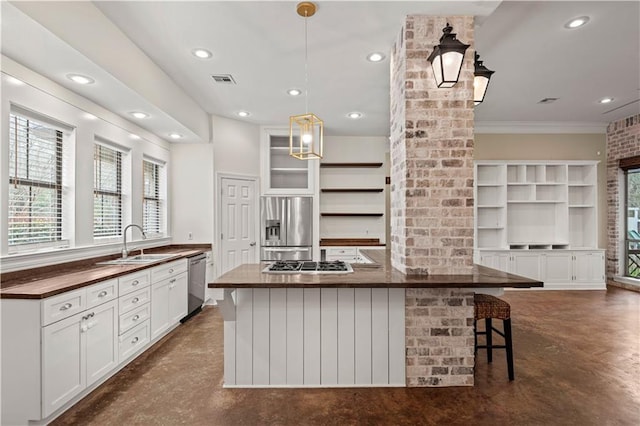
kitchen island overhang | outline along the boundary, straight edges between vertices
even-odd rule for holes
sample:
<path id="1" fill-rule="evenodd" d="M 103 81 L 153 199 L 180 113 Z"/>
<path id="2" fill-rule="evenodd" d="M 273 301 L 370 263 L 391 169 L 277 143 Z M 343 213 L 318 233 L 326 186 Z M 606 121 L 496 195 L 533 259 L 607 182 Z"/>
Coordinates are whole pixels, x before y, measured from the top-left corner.
<path id="1" fill-rule="evenodd" d="M 263 274 L 264 263 L 241 265 L 218 278 L 208 287 L 225 289 L 223 300 L 218 301 L 224 320 L 224 387 L 348 387 L 373 386 L 473 386 L 473 293 L 499 288 L 521 288 L 542 287 L 543 283 L 481 266 L 475 265 L 471 274 L 407 276 L 391 267 L 387 253 L 378 249 L 365 253 L 375 263 L 360 266 L 353 264 L 354 273 L 332 275 L 278 274 Z"/>

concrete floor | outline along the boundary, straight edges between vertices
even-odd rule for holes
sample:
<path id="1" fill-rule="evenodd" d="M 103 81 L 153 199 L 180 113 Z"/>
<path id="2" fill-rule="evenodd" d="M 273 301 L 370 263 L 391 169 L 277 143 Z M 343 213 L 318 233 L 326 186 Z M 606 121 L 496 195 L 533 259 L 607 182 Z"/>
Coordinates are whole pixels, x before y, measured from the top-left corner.
<path id="1" fill-rule="evenodd" d="M 209 307 L 168 336 L 56 420 L 56 425 L 407 425 L 640 425 L 640 293 L 610 287 L 608 291 L 510 291 L 503 298 L 511 303 L 514 340 L 515 382 L 508 382 L 503 350 L 495 353 L 493 365 L 488 365 L 482 351 L 476 361 L 476 386 L 472 388 L 296 389 L 223 389 L 222 320 L 216 308 Z"/>

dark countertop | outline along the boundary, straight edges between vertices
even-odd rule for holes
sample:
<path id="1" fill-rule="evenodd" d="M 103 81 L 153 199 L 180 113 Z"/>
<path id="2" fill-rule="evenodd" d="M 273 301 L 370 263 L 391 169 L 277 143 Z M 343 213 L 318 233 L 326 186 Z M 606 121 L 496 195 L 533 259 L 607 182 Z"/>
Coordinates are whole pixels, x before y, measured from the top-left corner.
<path id="1" fill-rule="evenodd" d="M 356 288 L 496 288 L 502 287 L 517 288 L 543 287 L 543 282 L 526 278 L 478 265 L 474 265 L 471 274 L 433 275 L 405 275 L 391 266 L 388 250 L 363 250 L 362 252 L 375 263 L 369 264 L 351 264 L 355 272 L 347 274 L 269 274 L 260 272 L 267 264 L 248 264 L 242 265 L 226 273 L 207 286 L 211 288 Z"/>
<path id="2" fill-rule="evenodd" d="M 98 262 L 119 258 L 119 255 L 114 255 L 24 270 L 1 274 L 0 299 L 6 298 L 19 299 L 41 299 L 135 272 L 187 257 L 191 257 L 211 250 L 211 246 L 205 245 L 172 245 L 145 250 L 145 254 L 173 253 L 173 257 L 150 263 L 131 265 L 97 265 Z M 136 255 L 135 250 L 130 256 Z"/>

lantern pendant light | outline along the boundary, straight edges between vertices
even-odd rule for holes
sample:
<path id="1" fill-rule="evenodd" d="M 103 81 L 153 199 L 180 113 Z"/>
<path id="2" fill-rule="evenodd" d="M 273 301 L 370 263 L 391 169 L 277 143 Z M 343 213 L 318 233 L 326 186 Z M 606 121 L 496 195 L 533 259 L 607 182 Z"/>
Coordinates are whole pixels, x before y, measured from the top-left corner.
<path id="1" fill-rule="evenodd" d="M 312 113 L 308 112 L 308 72 L 307 19 L 315 14 L 316 10 L 316 5 L 311 2 L 302 2 L 297 5 L 297 13 L 305 19 L 305 106 L 306 114 L 290 116 L 289 154 L 294 157 L 302 160 L 317 159 L 321 159 L 323 155 L 323 128 L 324 124 L 322 120 Z"/>
<path id="2" fill-rule="evenodd" d="M 443 30 L 444 33 L 440 39 L 440 44 L 434 47 L 433 51 L 428 58 L 432 68 L 436 82 L 437 88 L 449 88 L 454 86 L 458 81 L 459 76 L 463 61 L 465 52 L 470 45 L 464 44 L 456 39 L 456 34 L 450 32 L 454 29 L 448 23 Z"/>
<path id="3" fill-rule="evenodd" d="M 492 71 L 488 69 L 483 65 L 483 61 L 479 61 L 479 55 L 476 51 L 475 55 L 474 66 L 474 105 L 477 105 L 483 102 L 490 79 L 492 75 L 495 71 Z"/>

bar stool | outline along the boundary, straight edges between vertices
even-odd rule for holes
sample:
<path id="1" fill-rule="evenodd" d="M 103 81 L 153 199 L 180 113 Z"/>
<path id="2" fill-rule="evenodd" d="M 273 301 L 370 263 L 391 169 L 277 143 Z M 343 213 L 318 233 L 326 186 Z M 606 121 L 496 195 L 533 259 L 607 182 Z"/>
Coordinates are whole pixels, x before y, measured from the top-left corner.
<path id="1" fill-rule="evenodd" d="M 506 353 L 509 379 L 510 381 L 514 380 L 514 375 L 511 324 L 510 313 L 510 305 L 506 302 L 494 296 L 483 294 L 474 294 L 474 314 L 475 354 L 478 349 L 487 349 L 487 362 L 492 363 L 492 349 L 506 349 Z M 493 344 L 493 332 L 503 337 L 505 342 L 505 345 L 497 345 Z M 492 319 L 499 319 L 503 320 L 503 331 L 496 329 L 492 324 Z M 477 331 L 477 320 L 485 319 L 485 331 Z M 478 345 L 478 335 L 486 335 L 486 345 Z"/>

